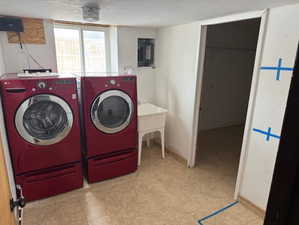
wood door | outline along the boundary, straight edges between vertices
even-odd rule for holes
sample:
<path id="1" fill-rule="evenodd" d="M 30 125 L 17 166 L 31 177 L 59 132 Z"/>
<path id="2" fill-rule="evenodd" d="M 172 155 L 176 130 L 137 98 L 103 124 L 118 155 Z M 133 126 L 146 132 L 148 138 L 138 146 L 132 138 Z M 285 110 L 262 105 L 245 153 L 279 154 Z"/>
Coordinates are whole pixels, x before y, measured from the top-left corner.
<path id="1" fill-rule="evenodd" d="M 293 196 L 293 200 L 294 199 L 293 203 L 291 207 L 290 214 L 288 222 L 289 225 L 298 225 L 299 221 L 298 215 L 299 211 L 299 199 L 298 186 L 299 182 L 297 182 L 297 184 L 295 188 L 296 191 L 295 192 Z M 298 181 L 298 178 L 297 179 Z"/>
<path id="2" fill-rule="evenodd" d="M 12 197 L 9 184 L 8 177 L 8 173 L 7 173 L 5 161 L 1 138 L 0 141 L 0 215 L 0 225 L 16 225 L 14 214 L 10 209 L 10 200 Z"/>
<path id="3" fill-rule="evenodd" d="M 298 130 L 299 114 L 299 46 L 293 75 L 283 124 L 281 138 L 279 146 L 273 178 L 264 225 L 299 225 L 299 220 L 298 214 L 299 212 L 299 177 L 299 134 Z"/>

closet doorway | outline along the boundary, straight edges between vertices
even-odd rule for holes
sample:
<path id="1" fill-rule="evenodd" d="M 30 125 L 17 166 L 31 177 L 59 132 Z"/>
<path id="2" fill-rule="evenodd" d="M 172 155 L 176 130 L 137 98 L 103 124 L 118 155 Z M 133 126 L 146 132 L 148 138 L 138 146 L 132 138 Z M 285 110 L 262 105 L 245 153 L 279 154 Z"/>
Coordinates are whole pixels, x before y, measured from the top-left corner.
<path id="1" fill-rule="evenodd" d="M 256 52 L 259 38 L 261 18 L 251 19 L 233 22 L 211 25 L 206 26 L 205 53 L 200 98 L 198 128 L 195 165 L 219 182 L 219 186 L 226 192 L 229 192 L 233 196 L 234 194 L 238 171 L 245 125 L 255 63 Z"/>

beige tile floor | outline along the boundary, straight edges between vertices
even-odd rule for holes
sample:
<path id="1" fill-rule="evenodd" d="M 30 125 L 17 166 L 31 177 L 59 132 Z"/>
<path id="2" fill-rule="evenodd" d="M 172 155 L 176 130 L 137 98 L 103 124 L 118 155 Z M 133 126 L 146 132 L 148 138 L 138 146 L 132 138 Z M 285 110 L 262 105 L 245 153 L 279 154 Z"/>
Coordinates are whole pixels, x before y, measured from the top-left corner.
<path id="1" fill-rule="evenodd" d="M 226 186 L 231 196 L 233 193 L 237 176 L 240 156 L 241 151 L 243 130 L 243 126 L 233 126 L 229 127 L 221 128 L 200 132 L 198 138 L 197 166 L 201 169 L 203 169 L 211 174 L 217 178 L 225 179 L 225 183 L 222 184 Z"/>
<path id="2" fill-rule="evenodd" d="M 141 166 L 137 172 L 126 176 L 90 185 L 82 189 L 27 204 L 24 215 L 24 225 L 188 225 L 197 224 L 197 220 L 220 208 L 232 202 L 234 179 L 230 176 L 236 172 L 231 172 L 232 167 L 227 168 L 219 160 L 213 161 L 214 165 L 209 165 L 213 157 L 203 151 L 203 145 L 209 138 L 202 138 L 201 150 L 197 168 L 190 169 L 177 160 L 169 153 L 164 161 L 160 157 L 160 150 L 157 145 L 150 148 L 145 147 Z M 204 222 L 203 225 L 262 225 L 262 219 L 243 205 L 239 204 L 225 212 Z M 221 147 L 228 152 L 232 144 L 228 142 Z M 229 153 L 228 159 L 235 154 Z M 216 152 L 221 159 L 222 154 Z"/>

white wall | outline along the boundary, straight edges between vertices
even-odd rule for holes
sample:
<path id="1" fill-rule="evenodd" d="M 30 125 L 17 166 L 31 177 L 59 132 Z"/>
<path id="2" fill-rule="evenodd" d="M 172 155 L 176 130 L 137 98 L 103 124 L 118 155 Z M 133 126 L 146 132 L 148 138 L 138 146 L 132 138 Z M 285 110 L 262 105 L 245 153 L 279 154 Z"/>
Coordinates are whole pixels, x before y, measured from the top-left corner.
<path id="1" fill-rule="evenodd" d="M 0 76 L 5 73 L 4 56 L 3 53 L 3 49 L 1 43 L 0 44 Z"/>
<path id="2" fill-rule="evenodd" d="M 162 28 L 158 30 L 158 54 L 156 81 L 157 101 L 158 104 L 165 107 L 169 110 L 166 133 L 166 144 L 187 160 L 191 152 L 192 130 L 193 119 L 195 107 L 195 88 L 197 80 L 197 61 L 201 22 L 189 24 Z M 252 131 L 252 128 L 267 130 L 269 126 L 275 134 L 280 134 L 291 77 L 291 72 L 282 72 L 280 81 L 275 80 L 275 72 L 271 71 L 261 71 L 258 83 L 257 97 L 255 103 L 255 108 L 252 122 L 249 133 L 249 141 L 247 161 L 245 163 L 245 170 L 244 177 L 241 187 L 241 195 L 259 207 L 265 209 L 268 197 L 278 148 L 279 140 L 273 139 L 266 141 L 265 136 Z M 299 38 L 298 21 L 299 4 L 275 8 L 270 10 L 269 22 L 266 31 L 266 37 L 262 62 L 262 66 L 272 66 L 277 65 L 278 58 L 283 58 L 283 65 L 292 67 L 294 63 L 295 55 Z"/>
<path id="3" fill-rule="evenodd" d="M 114 73 L 118 73 L 119 68 L 118 63 L 118 28 L 115 26 L 111 26 L 109 30 L 110 46 L 110 54 L 111 58 L 110 63 L 111 61 L 111 70 L 110 72 Z"/>
<path id="4" fill-rule="evenodd" d="M 156 103 L 161 106 L 168 109 L 169 112 L 167 117 L 166 130 L 166 143 L 167 147 L 187 160 L 191 145 L 193 118 L 197 73 L 198 49 L 199 45 L 200 29 L 199 23 L 191 23 L 193 24 L 182 25 L 159 29 L 157 41 L 157 63 L 156 86 Z"/>
<path id="5" fill-rule="evenodd" d="M 137 75 L 138 89 L 138 101 L 142 103 L 143 102 L 149 102 L 153 103 L 155 99 L 155 69 L 148 67 L 143 67 L 137 68 L 137 52 L 138 44 L 137 42 L 138 38 L 156 38 L 156 29 L 151 28 L 129 27 L 118 27 L 118 54 L 119 72 L 123 74 L 128 67 L 133 68 Z"/>
<path id="6" fill-rule="evenodd" d="M 228 126 L 245 124 L 248 103 L 249 97 L 257 43 L 259 31 L 259 20 L 254 19 L 245 21 L 214 25 L 208 26 L 207 33 L 207 39 L 205 56 L 204 73 L 201 100 L 199 130 L 205 130 Z"/>
<path id="7" fill-rule="evenodd" d="M 264 135 L 254 132 L 250 132 L 249 138 L 248 153 L 243 181 L 241 188 L 241 195 L 265 210 L 270 189 L 275 162 L 279 143 L 279 139 L 273 139 L 266 141 Z M 283 66 L 289 67 L 293 67 L 299 38 L 299 30 L 295 28 L 299 26 L 298 14 L 299 10 L 299 4 L 270 9 L 270 13 L 262 60 L 262 66 L 276 66 L 279 58 L 283 58 Z M 292 73 L 290 72 L 282 72 L 280 81 L 276 81 L 276 71 L 260 71 L 260 76 L 259 80 L 252 125 L 251 129 L 254 128 L 265 130 L 271 127 L 273 133 L 280 135 Z"/>
<path id="8" fill-rule="evenodd" d="M 53 30 L 53 25 L 51 21 L 45 20 L 44 23 L 45 34 L 46 40 L 46 44 L 27 44 L 23 47 L 22 51 L 19 44 L 9 44 L 8 41 L 6 32 L 0 32 L 0 42 L 2 43 L 3 49 L 4 61 L 7 73 L 13 73 L 20 72 L 24 69 L 28 69 L 29 65 L 28 64 L 28 57 L 26 57 L 26 47 L 29 53 L 45 68 L 50 68 L 56 72 L 57 70 L 56 58 L 55 47 L 55 42 Z M 29 59 L 29 62 L 31 69 L 39 69 L 39 66 L 35 63 L 34 63 L 32 59 Z"/>

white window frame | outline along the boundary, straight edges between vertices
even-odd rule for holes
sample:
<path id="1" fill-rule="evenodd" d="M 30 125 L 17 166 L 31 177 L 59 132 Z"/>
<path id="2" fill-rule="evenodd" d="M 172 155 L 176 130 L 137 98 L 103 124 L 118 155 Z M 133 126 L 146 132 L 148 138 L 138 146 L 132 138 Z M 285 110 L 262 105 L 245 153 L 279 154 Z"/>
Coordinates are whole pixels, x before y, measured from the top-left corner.
<path id="1" fill-rule="evenodd" d="M 54 29 L 56 28 L 67 29 L 78 30 L 79 32 L 80 52 L 81 66 L 81 70 L 82 76 L 86 75 L 85 61 L 84 52 L 84 48 L 83 31 L 101 31 L 105 33 L 105 45 L 106 65 L 106 71 L 104 72 L 109 73 L 111 70 L 111 66 L 110 47 L 110 42 L 109 27 L 101 27 L 82 25 L 73 25 L 57 23 L 54 23 Z M 55 35 L 54 33 L 54 37 L 55 39 Z"/>

